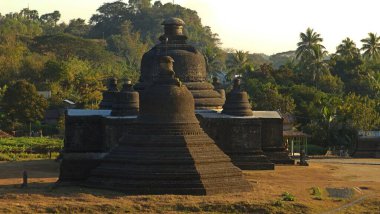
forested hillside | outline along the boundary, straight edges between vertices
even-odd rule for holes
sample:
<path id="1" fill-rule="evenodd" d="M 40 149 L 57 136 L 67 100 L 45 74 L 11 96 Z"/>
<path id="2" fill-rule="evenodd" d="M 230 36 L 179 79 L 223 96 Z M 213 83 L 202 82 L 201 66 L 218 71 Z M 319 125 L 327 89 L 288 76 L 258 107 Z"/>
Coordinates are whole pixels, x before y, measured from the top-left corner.
<path id="1" fill-rule="evenodd" d="M 173 16 L 185 20 L 185 33 L 189 38 L 189 42 L 197 47 L 205 56 L 210 77 L 217 73 L 225 78 L 227 89 L 233 77 L 240 76 L 245 88 L 249 94 L 254 110 L 278 110 L 284 113 L 291 113 L 296 116 L 300 129 L 312 135 L 312 142 L 323 145 L 340 144 L 344 145 L 351 144 L 358 130 L 371 130 L 380 128 L 380 37 L 375 33 L 369 33 L 367 38 L 363 38 L 361 48 L 348 38 L 343 38 L 335 53 L 327 53 L 323 45 L 323 37 L 310 28 L 301 34 L 295 51 L 289 51 L 268 56 L 237 50 L 222 50 L 219 36 L 207 26 L 203 26 L 197 12 L 171 3 L 164 4 L 160 2 L 130 0 L 102 4 L 88 22 L 80 18 L 73 19 L 68 23 L 61 22 L 59 10 L 44 15 L 33 9 L 24 9 L 19 12 L 0 15 L 0 97 L 1 101 L 0 128 L 7 131 L 24 128 L 31 124 L 39 124 L 45 110 L 63 107 L 63 99 L 73 100 L 81 108 L 97 108 L 101 98 L 101 93 L 108 78 L 115 77 L 122 81 L 127 77 L 134 82 L 138 81 L 141 56 L 157 42 L 163 31 L 160 24 L 164 19 Z M 47 100 L 37 95 L 37 91 L 51 91 L 51 97 Z"/>

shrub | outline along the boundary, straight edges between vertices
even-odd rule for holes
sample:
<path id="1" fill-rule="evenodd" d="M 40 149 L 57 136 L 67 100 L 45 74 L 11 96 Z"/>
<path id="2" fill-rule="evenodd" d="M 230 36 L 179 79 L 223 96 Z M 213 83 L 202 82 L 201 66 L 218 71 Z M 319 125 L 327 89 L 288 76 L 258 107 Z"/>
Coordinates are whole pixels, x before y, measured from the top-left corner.
<path id="1" fill-rule="evenodd" d="M 285 201 L 294 201 L 295 200 L 295 196 L 288 192 L 284 192 L 281 196 L 282 196 L 282 200 Z"/>

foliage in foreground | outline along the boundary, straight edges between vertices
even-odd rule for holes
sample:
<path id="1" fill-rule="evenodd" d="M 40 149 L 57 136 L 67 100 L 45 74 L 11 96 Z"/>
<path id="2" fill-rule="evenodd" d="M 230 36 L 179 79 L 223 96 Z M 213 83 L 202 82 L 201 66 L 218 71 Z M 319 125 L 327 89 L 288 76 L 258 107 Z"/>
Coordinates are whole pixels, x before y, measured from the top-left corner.
<path id="1" fill-rule="evenodd" d="M 0 138 L 0 153 L 20 153 L 41 154 L 45 154 L 51 152 L 58 152 L 62 149 L 63 145 L 63 141 L 62 139 L 43 137 L 13 137 L 11 138 Z"/>

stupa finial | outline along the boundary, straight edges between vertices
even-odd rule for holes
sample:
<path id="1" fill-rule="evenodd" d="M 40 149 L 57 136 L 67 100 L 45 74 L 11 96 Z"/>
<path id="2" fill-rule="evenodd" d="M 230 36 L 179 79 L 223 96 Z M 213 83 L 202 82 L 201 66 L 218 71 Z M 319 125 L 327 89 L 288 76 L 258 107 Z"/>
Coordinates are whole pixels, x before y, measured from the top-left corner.
<path id="1" fill-rule="evenodd" d="M 122 86 L 122 90 L 120 91 L 125 92 L 130 91 L 134 91 L 133 86 L 131 80 L 128 79 L 130 78 L 126 78 L 124 81 L 124 84 Z"/>
<path id="2" fill-rule="evenodd" d="M 241 80 L 239 78 L 235 78 L 233 81 L 233 90 L 236 91 L 241 91 Z"/>
<path id="3" fill-rule="evenodd" d="M 165 35 L 172 35 L 170 36 L 177 35 L 183 35 L 183 27 L 185 24 L 185 23 L 182 19 L 174 17 L 172 17 L 165 19 L 162 23 L 164 26 Z"/>

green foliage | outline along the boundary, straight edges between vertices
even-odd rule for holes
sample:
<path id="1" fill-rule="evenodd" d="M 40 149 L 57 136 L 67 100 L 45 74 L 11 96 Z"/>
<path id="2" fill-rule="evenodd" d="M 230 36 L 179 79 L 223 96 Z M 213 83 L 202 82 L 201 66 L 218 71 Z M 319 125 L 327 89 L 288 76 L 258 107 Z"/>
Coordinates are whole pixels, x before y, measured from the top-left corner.
<path id="1" fill-rule="evenodd" d="M 295 59 L 295 51 L 288 51 L 286 52 L 285 52 L 274 54 L 269 57 L 270 61 L 273 63 L 273 67 L 277 69 L 291 61 Z"/>
<path id="2" fill-rule="evenodd" d="M 255 110 L 270 110 L 274 111 L 278 110 L 284 113 L 289 113 L 293 112 L 295 108 L 295 104 L 293 98 L 287 95 L 280 94 L 278 90 L 276 85 L 271 83 L 262 83 L 256 79 L 250 79 L 245 82 L 245 87 L 252 101 L 252 105 Z"/>
<path id="3" fill-rule="evenodd" d="M 99 40 L 93 40 L 85 39 L 71 35 L 67 34 L 56 34 L 54 35 L 50 35 L 35 37 L 34 39 L 34 43 L 30 46 L 31 50 L 44 55 L 53 54 L 60 59 L 66 60 L 73 57 L 77 57 L 81 59 L 93 61 L 93 62 L 98 64 L 105 63 L 110 60 L 112 60 L 113 55 L 106 51 L 106 45 L 105 41 Z"/>
<path id="4" fill-rule="evenodd" d="M 312 144 L 308 144 L 307 147 L 307 154 L 310 155 L 325 155 L 327 151 L 327 148 L 322 146 Z M 299 144 L 295 144 L 294 146 L 294 150 L 296 151 L 300 151 L 300 149 L 301 149 Z"/>
<path id="5" fill-rule="evenodd" d="M 237 50 L 233 53 L 228 55 L 227 62 L 226 61 L 228 71 L 227 74 L 227 79 L 231 80 L 237 76 L 242 76 L 248 72 L 252 72 L 253 70 L 253 66 L 250 62 L 248 58 L 248 52 L 240 51 L 241 50 Z"/>
<path id="6" fill-rule="evenodd" d="M 65 28 L 64 33 L 67 33 L 76 36 L 80 37 L 84 37 L 87 36 L 90 30 L 90 26 L 86 24 L 84 19 L 78 18 L 76 19 L 74 19 L 70 20 L 69 25 Z"/>
<path id="7" fill-rule="evenodd" d="M 299 118 L 299 122 L 303 124 L 309 123 L 310 122 L 312 118 L 318 118 L 320 114 L 320 110 L 322 107 L 322 100 L 326 98 L 327 98 L 327 94 L 315 88 L 315 87 L 303 85 L 295 85 L 290 88 L 290 92 L 296 104 L 295 113 L 295 115 Z"/>
<path id="8" fill-rule="evenodd" d="M 375 33 L 368 33 L 368 36 L 370 37 L 361 40 L 361 41 L 363 44 L 361 50 L 365 52 L 363 52 L 363 57 L 370 60 L 375 60 L 379 58 L 380 54 L 380 37 Z"/>
<path id="9" fill-rule="evenodd" d="M 283 201 L 294 201 L 295 200 L 295 196 L 288 192 L 284 192 L 281 196 Z"/>
<path id="10" fill-rule="evenodd" d="M 132 26 L 130 22 L 127 21 L 121 25 L 121 34 L 112 36 L 107 40 L 109 49 L 117 54 L 122 57 L 125 57 L 128 65 L 132 68 L 134 68 L 138 71 L 140 67 L 140 63 L 143 55 L 147 50 L 148 46 L 140 41 L 140 33 L 134 32 Z"/>
<path id="11" fill-rule="evenodd" d="M 19 138 L 13 137 L 15 138 L 0 138 L 0 161 L 12 161 L 29 159 L 42 159 L 53 158 L 57 157 L 59 153 L 63 146 L 63 140 L 61 139 L 38 137 L 34 138 L 30 137 L 17 137 Z"/>
<path id="12" fill-rule="evenodd" d="M 44 112 L 47 107 L 47 101 L 37 93 L 35 86 L 24 80 L 20 80 L 12 84 L 11 84 L 4 94 L 3 98 L 1 101 L 1 107 L 7 118 L 13 125 L 18 122 L 25 124 L 26 123 L 34 122 L 43 118 Z"/>
<path id="13" fill-rule="evenodd" d="M 73 100 L 80 108 L 97 108 L 106 79 L 113 77 L 120 79 L 128 78 L 135 82 L 139 79 L 140 63 L 143 53 L 155 44 L 159 36 L 163 34 L 162 21 L 169 17 L 179 17 L 185 21 L 184 32 L 188 37 L 188 41 L 204 54 L 207 64 L 208 76 L 226 76 L 227 83 L 236 75 L 241 77 L 243 86 L 247 91 L 254 110 L 279 110 L 283 113 L 293 113 L 297 119 L 299 129 L 312 135 L 311 142 L 316 145 L 330 146 L 351 144 L 358 130 L 379 129 L 380 97 L 380 76 L 379 37 L 374 33 L 369 33 L 367 38 L 363 39 L 362 55 L 354 42 L 349 38 L 345 38 L 337 47 L 336 53 L 328 56 L 322 43 L 324 39 L 310 27 L 300 34 L 300 39 L 297 50 L 280 53 L 269 56 L 241 51 L 221 50 L 218 35 L 211 31 L 210 27 L 202 25 L 201 20 L 196 11 L 175 4 L 158 2 L 130 0 L 105 3 L 98 8 L 97 13 L 92 16 L 89 25 L 82 19 L 73 19 L 68 23 L 58 23 L 60 16 L 59 10 L 41 15 L 37 11 L 26 8 L 19 12 L 0 16 L 0 102 L 4 104 L 5 93 L 9 90 L 13 83 L 23 78 L 38 89 L 52 92 L 52 97 L 48 100 L 49 108 L 61 108 L 63 99 Z M 30 112 L 25 116 L 21 107 L 14 114 L 2 106 L 0 113 L 1 128 L 16 128 L 32 118 L 35 125 L 40 124 L 41 114 L 32 117 Z M 34 103 L 23 103 L 24 108 L 29 110 Z M 13 95 L 17 98 L 26 96 Z M 23 115 L 22 119 L 14 117 Z"/>
<path id="14" fill-rule="evenodd" d="M 312 194 L 313 199 L 318 200 L 323 200 L 323 191 L 318 187 L 312 187 L 310 191 L 311 191 L 311 196 Z"/>
<path id="15" fill-rule="evenodd" d="M 371 99 L 366 96 L 361 96 L 354 94 L 348 94 L 344 99 L 342 105 L 338 107 L 339 114 L 341 114 L 343 118 L 347 121 L 347 126 L 352 127 L 357 130 L 372 130 L 380 126 L 380 113 L 376 109 L 377 105 L 376 101 Z"/>

